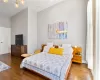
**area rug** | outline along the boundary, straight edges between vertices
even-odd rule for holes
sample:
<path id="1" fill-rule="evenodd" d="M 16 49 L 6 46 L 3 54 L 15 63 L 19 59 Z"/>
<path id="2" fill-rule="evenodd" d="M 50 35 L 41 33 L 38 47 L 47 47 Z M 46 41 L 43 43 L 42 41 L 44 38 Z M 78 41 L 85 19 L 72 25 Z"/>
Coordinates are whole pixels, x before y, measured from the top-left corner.
<path id="1" fill-rule="evenodd" d="M 9 66 L 4 63 L 0 61 L 0 72 L 1 72 L 10 68 L 10 66 Z"/>

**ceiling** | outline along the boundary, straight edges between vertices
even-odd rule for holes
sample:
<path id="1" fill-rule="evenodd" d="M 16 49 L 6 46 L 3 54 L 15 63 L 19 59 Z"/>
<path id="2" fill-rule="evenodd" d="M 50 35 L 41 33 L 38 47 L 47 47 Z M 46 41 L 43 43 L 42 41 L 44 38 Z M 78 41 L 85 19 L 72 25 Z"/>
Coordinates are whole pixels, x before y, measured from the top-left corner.
<path id="1" fill-rule="evenodd" d="M 15 0 L 9 0 L 8 3 L 1 2 L 3 1 L 1 0 L 0 1 L 0 15 L 4 15 L 8 17 L 10 17 L 16 14 L 22 10 L 28 7 L 31 7 L 34 11 L 38 11 L 37 12 L 49 7 L 54 5 L 62 1 L 65 1 L 63 0 L 25 0 L 25 4 L 23 5 L 20 4 L 19 8 L 16 8 L 15 5 Z"/>

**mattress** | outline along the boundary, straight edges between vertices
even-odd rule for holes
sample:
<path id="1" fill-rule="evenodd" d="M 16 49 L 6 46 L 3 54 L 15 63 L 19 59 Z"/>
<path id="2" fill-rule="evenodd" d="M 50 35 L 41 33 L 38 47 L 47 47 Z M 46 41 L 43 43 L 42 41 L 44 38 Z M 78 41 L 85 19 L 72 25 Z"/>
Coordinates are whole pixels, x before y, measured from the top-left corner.
<path id="1" fill-rule="evenodd" d="M 70 54 L 62 56 L 58 55 L 51 54 L 43 52 L 26 58 L 25 59 L 24 58 L 20 66 L 22 69 L 24 67 L 35 71 L 53 80 L 64 80 L 64 78 L 66 74 L 66 72 L 70 64 L 72 57 L 72 55 Z"/>

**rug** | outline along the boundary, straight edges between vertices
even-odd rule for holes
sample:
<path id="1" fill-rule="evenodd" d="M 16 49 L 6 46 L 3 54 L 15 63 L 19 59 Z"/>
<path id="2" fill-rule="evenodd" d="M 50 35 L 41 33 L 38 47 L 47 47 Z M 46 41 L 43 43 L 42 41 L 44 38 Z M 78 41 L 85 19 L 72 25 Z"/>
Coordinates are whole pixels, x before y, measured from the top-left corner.
<path id="1" fill-rule="evenodd" d="M 4 63 L 0 61 L 0 72 L 1 72 L 10 68 L 10 66 L 9 66 Z"/>

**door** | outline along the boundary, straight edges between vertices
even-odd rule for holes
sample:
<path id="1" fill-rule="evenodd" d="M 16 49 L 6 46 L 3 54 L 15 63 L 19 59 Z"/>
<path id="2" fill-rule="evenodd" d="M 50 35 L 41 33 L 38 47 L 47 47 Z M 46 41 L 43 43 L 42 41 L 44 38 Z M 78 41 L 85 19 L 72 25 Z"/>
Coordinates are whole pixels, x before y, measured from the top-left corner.
<path id="1" fill-rule="evenodd" d="M 10 52 L 11 40 L 11 29 L 9 28 L 0 27 L 0 54 L 10 53 L 8 52 Z"/>

